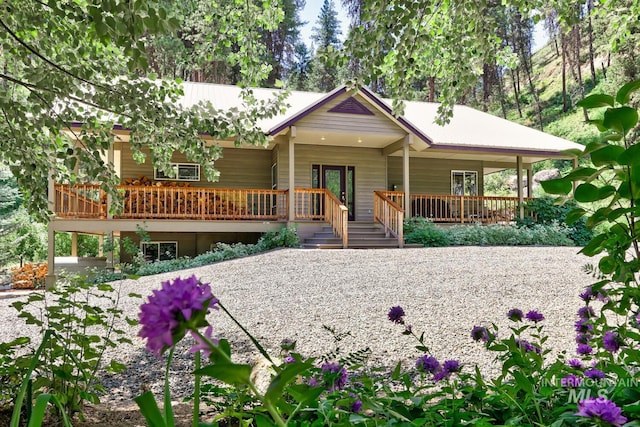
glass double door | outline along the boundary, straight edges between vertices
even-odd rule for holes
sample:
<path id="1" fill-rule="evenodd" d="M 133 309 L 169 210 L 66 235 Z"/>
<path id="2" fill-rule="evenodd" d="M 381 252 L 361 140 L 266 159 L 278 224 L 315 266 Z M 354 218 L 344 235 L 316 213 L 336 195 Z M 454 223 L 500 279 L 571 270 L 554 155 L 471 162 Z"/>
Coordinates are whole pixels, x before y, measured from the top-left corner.
<path id="1" fill-rule="evenodd" d="M 332 192 L 348 209 L 348 219 L 351 221 L 355 220 L 355 187 L 354 183 L 355 179 L 355 171 L 353 166 L 319 165 L 313 165 L 313 186 L 316 188 L 324 188 Z"/>

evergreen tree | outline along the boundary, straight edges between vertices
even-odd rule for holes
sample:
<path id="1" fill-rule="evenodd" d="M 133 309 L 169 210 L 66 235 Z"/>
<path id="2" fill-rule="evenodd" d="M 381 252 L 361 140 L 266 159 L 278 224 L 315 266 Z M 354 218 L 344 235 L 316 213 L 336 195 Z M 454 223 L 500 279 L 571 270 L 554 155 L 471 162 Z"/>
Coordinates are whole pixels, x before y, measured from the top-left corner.
<path id="1" fill-rule="evenodd" d="M 339 38 L 341 34 L 340 24 L 334 2 L 328 0 L 324 0 L 321 10 L 316 23 L 312 30 L 312 39 L 316 47 L 315 54 L 311 64 L 311 71 L 309 79 L 309 83 L 310 89 L 321 91 L 329 91 L 335 88 L 339 84 L 338 71 L 334 61 L 336 53 L 341 49 L 341 42 Z"/>
<path id="2" fill-rule="evenodd" d="M 272 87 L 277 80 L 283 80 L 292 73 L 293 73 L 297 66 L 298 49 L 300 42 L 300 27 L 305 24 L 300 18 L 299 13 L 305 6 L 305 0 L 283 0 L 281 6 L 283 13 L 283 19 L 276 29 L 265 33 L 264 39 L 266 48 L 266 60 L 271 66 L 271 71 L 266 81 L 266 86 Z"/>

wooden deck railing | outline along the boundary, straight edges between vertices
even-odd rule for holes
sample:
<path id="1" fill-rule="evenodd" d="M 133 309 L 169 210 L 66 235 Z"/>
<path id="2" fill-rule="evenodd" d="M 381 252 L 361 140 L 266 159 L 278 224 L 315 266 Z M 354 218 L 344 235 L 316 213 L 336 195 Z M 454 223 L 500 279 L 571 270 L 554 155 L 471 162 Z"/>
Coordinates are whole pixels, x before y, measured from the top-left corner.
<path id="1" fill-rule="evenodd" d="M 513 221 L 518 217 L 519 201 L 517 197 L 472 196 L 439 195 L 421 194 L 411 194 L 411 216 L 420 216 L 431 219 L 435 222 L 447 222 L 470 223 L 478 222 L 485 223 L 504 223 Z M 525 202 L 533 198 L 524 198 Z"/>
<path id="2" fill-rule="evenodd" d="M 106 194 L 101 190 L 99 185 L 89 184 L 80 184 L 72 186 L 67 185 L 55 184 L 54 211 L 59 217 L 86 218 L 106 218 L 107 213 Z"/>
<path id="3" fill-rule="evenodd" d="M 327 222 L 331 225 L 334 235 L 342 239 L 343 248 L 348 248 L 348 209 L 330 190 L 319 188 L 295 188 L 295 220 L 322 220 Z"/>
<path id="4" fill-rule="evenodd" d="M 383 225 L 386 237 L 387 236 L 391 235 L 397 238 L 399 247 L 402 248 L 404 244 L 403 232 L 404 210 L 403 206 L 396 202 L 397 198 L 394 201 L 394 194 L 388 194 L 393 192 L 374 191 L 374 220 L 379 222 Z"/>
<path id="5" fill-rule="evenodd" d="M 116 187 L 121 196 L 121 209 L 113 218 L 138 219 L 204 219 L 215 220 L 219 219 L 238 220 L 286 220 L 287 214 L 288 191 L 284 190 L 254 189 L 228 189 L 189 187 L 132 186 L 125 185 Z M 95 218 L 105 218 L 107 213 L 106 195 L 98 185 L 56 185 L 55 206 L 55 213 L 62 217 Z"/>

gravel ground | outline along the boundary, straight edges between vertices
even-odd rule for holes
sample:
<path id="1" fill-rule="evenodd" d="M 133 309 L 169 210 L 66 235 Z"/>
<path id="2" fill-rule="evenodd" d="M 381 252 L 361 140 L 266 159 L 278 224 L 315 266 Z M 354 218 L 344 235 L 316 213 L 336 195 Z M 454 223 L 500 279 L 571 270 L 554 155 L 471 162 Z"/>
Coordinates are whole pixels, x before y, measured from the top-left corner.
<path id="1" fill-rule="evenodd" d="M 297 350 L 304 355 L 317 356 L 328 353 L 335 348 L 332 336 L 322 326 L 328 326 L 349 335 L 339 343 L 342 354 L 371 347 L 370 365 L 392 368 L 400 359 L 408 369 L 421 354 L 414 347 L 415 341 L 401 334 L 404 327 L 390 323 L 385 316 L 391 306 L 401 305 L 406 313 L 406 320 L 418 334 L 424 331 L 425 341 L 437 359 L 458 358 L 469 371 L 477 363 L 485 373 L 495 372 L 492 355 L 471 340 L 469 333 L 472 326 L 496 323 L 505 334 L 508 323 L 505 314 L 510 308 L 541 311 L 545 316 L 545 330 L 549 337 L 547 344 L 555 353 L 564 350 L 573 353 L 575 312 L 582 304 L 577 295 L 594 279 L 582 272 L 583 265 L 593 260 L 577 254 L 579 248 L 533 247 L 452 247 L 399 250 L 282 250 L 198 268 L 117 283 L 123 295 L 135 292 L 146 296 L 163 281 L 194 274 L 203 281 L 210 282 L 214 293 L 237 319 L 259 339 L 271 354 L 278 355 L 280 341 L 286 338 L 297 341 Z M 109 394 L 102 400 L 119 401 L 132 399 L 145 387 L 160 392 L 163 373 L 163 364 L 144 349 L 144 342 L 135 336 L 140 328 L 125 326 L 136 345 L 121 345 L 113 355 L 128 365 L 126 373 L 104 377 Z M 221 311 L 213 311 L 209 317 L 217 336 L 230 339 L 234 359 L 244 362 L 256 360 L 257 354 L 246 337 Z M 0 341 L 6 341 L 20 335 L 36 335 L 32 328 L 14 327 L 16 311 L 8 306 L 20 296 L 0 293 Z M 192 368 L 186 340 L 176 353 L 172 375 L 174 399 L 190 392 L 189 372 Z M 121 306 L 130 316 L 137 317 L 140 300 L 124 297 Z"/>

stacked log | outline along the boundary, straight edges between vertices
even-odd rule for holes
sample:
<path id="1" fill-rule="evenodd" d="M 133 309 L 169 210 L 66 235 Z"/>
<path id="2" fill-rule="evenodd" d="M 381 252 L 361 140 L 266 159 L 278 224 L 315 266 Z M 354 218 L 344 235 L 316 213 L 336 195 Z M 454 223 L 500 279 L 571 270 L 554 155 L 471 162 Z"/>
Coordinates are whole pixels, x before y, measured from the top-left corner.
<path id="1" fill-rule="evenodd" d="M 237 217 L 242 212 L 231 202 L 223 199 L 218 195 L 204 193 L 199 189 L 191 186 L 190 182 L 162 181 L 154 181 L 143 175 L 136 178 L 127 178 L 122 181 L 123 186 L 140 187 L 177 188 L 186 188 L 181 191 L 160 191 L 144 189 L 135 189 L 125 190 L 123 205 L 123 216 L 147 214 L 162 218 L 173 218 L 177 217 L 186 218 L 197 218 L 204 216 Z"/>

